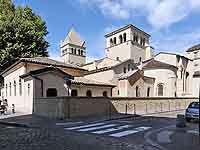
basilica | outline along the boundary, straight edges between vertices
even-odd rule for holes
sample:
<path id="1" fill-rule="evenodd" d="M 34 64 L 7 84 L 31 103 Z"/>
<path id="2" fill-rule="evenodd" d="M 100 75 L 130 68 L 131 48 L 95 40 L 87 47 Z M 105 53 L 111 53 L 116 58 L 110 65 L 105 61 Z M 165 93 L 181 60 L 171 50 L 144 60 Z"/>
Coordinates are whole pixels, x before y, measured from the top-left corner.
<path id="1" fill-rule="evenodd" d="M 65 39 L 60 44 L 60 59 L 59 61 L 44 57 L 28 58 L 21 58 L 1 73 L 0 78 L 0 99 L 7 99 L 9 104 L 15 104 L 16 108 L 29 112 L 33 112 L 35 99 L 42 97 L 56 97 L 67 96 L 90 97 L 168 97 L 189 97 L 198 96 L 200 83 L 200 71 L 199 67 L 200 63 L 200 45 L 196 45 L 187 50 L 186 51 L 186 55 L 182 55 L 174 53 L 162 52 L 155 54 L 150 42 L 150 35 L 132 24 L 130 24 L 106 34 L 105 39 L 106 43 L 105 48 L 105 54 L 103 58 L 86 63 L 87 49 L 86 42 L 80 38 L 79 34 L 72 27 Z"/>

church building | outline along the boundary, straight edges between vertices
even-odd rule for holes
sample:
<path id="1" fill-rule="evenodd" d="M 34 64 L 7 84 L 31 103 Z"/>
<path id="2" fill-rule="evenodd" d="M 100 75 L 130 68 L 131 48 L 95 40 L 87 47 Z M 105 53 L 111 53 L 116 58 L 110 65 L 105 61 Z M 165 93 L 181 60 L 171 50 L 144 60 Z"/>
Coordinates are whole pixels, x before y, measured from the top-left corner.
<path id="1" fill-rule="evenodd" d="M 78 96 L 97 97 L 101 96 L 110 97 L 169 97 L 198 96 L 200 81 L 200 71 L 199 67 L 200 63 L 200 45 L 197 45 L 187 50 L 187 55 L 186 56 L 178 54 L 165 52 L 161 52 L 155 55 L 154 50 L 150 42 L 150 35 L 142 30 L 130 24 L 106 34 L 105 39 L 106 43 L 105 48 L 105 55 L 104 57 L 94 61 L 86 63 L 86 53 L 87 55 L 86 43 L 72 27 L 67 36 L 60 44 L 60 52 L 61 56 L 59 61 L 44 57 L 28 58 L 21 58 L 5 70 L 0 73 L 0 99 L 3 100 L 7 99 L 9 105 L 14 104 L 17 110 L 33 113 L 34 111 L 34 102 L 36 98 L 47 97 L 72 96 Z"/>

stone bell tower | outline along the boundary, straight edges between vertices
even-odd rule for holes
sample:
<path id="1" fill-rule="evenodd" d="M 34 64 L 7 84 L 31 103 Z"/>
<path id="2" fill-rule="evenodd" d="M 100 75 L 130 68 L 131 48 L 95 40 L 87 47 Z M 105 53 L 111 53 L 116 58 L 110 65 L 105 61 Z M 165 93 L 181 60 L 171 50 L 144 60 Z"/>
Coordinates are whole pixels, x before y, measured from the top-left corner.
<path id="1" fill-rule="evenodd" d="M 74 28 L 71 28 L 67 36 L 63 42 L 62 40 L 60 45 L 61 53 L 61 57 L 64 62 L 70 64 L 74 64 L 79 66 L 86 63 L 86 50 L 85 41 L 82 41 L 80 37 L 77 32 L 76 32 Z"/>

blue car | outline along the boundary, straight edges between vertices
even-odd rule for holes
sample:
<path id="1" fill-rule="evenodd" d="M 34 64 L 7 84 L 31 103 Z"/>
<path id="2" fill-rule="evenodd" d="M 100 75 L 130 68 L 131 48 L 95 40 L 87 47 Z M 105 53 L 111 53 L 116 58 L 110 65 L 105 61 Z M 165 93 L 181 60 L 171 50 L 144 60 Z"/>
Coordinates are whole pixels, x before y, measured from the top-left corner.
<path id="1" fill-rule="evenodd" d="M 192 120 L 196 120 L 197 119 L 198 121 L 199 117 L 199 102 L 194 102 L 190 103 L 190 104 L 186 110 L 185 115 L 186 121 L 190 122 Z"/>

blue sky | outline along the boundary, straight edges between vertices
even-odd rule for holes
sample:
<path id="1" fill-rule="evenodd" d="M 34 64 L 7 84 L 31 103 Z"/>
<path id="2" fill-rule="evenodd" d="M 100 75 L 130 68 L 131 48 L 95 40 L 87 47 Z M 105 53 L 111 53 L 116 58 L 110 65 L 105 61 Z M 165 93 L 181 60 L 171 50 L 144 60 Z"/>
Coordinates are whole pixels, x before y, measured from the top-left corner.
<path id="1" fill-rule="evenodd" d="M 16 5 L 28 6 L 32 7 L 33 11 L 41 16 L 46 23 L 49 32 L 47 39 L 50 44 L 49 51 L 50 56 L 58 60 L 60 53 L 59 44 L 66 36 L 71 26 L 74 26 L 76 30 L 80 35 L 83 40 L 86 40 L 88 61 L 99 58 L 104 57 L 105 40 L 104 35 L 109 32 L 115 29 L 128 24 L 132 24 L 151 34 L 151 44 L 155 49 L 155 53 L 161 51 L 165 51 L 179 53 L 184 53 L 187 48 L 200 43 L 200 0 L 13 0 Z"/>

